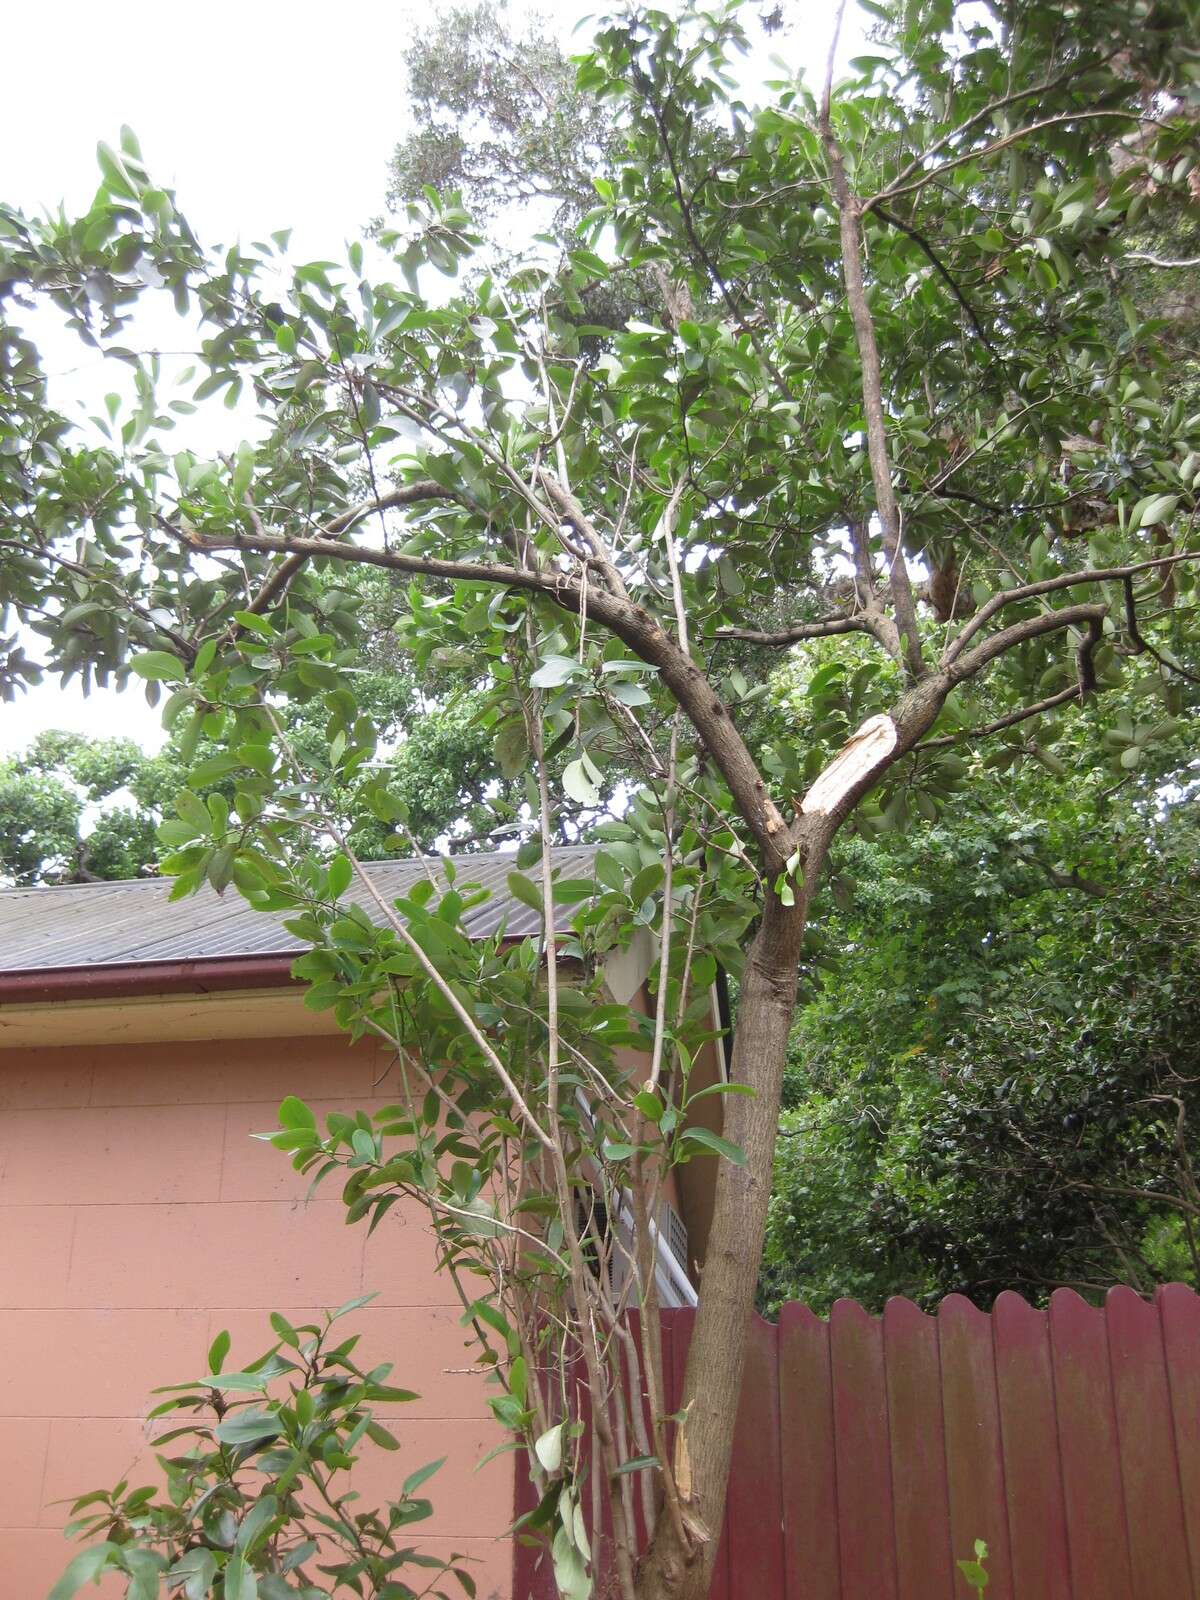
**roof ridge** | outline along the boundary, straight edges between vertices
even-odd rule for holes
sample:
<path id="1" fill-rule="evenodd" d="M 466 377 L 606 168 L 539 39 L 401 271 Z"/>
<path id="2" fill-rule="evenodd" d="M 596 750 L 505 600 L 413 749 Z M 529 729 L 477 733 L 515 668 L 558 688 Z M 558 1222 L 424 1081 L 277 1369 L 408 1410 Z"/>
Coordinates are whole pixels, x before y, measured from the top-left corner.
<path id="1" fill-rule="evenodd" d="M 123 888 L 169 884 L 174 880 L 157 873 L 144 876 L 116 879 L 100 879 L 84 882 L 0 886 L 0 896 L 38 895 L 58 891 L 94 891 L 104 888 Z M 461 855 L 440 854 L 412 857 L 379 858 L 362 862 L 364 868 L 411 865 L 415 867 L 440 866 L 449 860 L 457 869 L 465 863 L 476 862 L 512 860 L 515 868 L 517 851 L 513 850 L 471 851 Z M 573 844 L 555 846 L 556 851 L 596 850 L 599 846 L 588 841 L 579 841 Z"/>

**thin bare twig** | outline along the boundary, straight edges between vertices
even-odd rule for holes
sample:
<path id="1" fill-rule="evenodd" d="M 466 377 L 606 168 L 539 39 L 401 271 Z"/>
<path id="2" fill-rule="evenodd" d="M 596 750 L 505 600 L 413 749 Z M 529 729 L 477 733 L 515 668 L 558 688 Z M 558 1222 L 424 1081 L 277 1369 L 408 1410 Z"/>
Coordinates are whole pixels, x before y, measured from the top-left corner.
<path id="1" fill-rule="evenodd" d="M 1125 254 L 1125 259 L 1144 262 L 1154 267 L 1162 269 L 1189 269 L 1200 267 L 1200 257 L 1174 259 L 1160 257 L 1148 252 L 1129 251 Z"/>

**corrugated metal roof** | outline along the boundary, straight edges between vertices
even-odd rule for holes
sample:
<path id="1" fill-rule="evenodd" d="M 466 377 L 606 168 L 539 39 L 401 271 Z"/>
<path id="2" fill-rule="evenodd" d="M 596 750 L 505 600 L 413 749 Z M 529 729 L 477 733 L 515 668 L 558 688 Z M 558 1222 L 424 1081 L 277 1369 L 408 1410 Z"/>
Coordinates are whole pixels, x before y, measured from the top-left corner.
<path id="1" fill-rule="evenodd" d="M 167 898 L 172 881 L 154 878 L 85 884 L 0 890 L 0 972 L 5 973 L 291 953 L 305 947 L 280 926 L 284 917 L 256 912 L 232 888 L 222 898 L 206 886 L 197 895 L 171 903 Z M 464 922 L 471 937 L 482 938 L 496 931 L 503 917 L 507 932 L 518 937 L 538 931 L 538 914 L 511 895 L 505 879 L 517 867 L 514 853 L 496 852 L 454 857 L 457 889 L 472 883 L 490 889 L 492 897 L 469 912 Z M 430 870 L 440 882 L 446 882 L 441 860 L 372 862 L 365 869 L 388 900 L 403 894 Z M 594 846 L 556 848 L 553 867 L 563 877 L 590 876 Z M 380 921 L 377 908 L 360 894 L 347 896 L 361 901 L 373 920 Z M 568 925 L 570 910 L 562 907 L 560 927 Z M 540 863 L 526 874 L 540 882 Z"/>

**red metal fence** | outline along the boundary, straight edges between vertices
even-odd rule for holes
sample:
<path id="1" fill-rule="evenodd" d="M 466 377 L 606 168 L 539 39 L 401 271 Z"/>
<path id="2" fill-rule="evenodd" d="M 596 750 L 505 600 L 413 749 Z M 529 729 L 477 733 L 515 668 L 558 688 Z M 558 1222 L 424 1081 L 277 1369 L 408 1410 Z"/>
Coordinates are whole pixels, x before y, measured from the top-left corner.
<path id="1" fill-rule="evenodd" d="M 1127 1288 L 1111 1290 L 1103 1309 L 1092 1308 L 1070 1290 L 1057 1291 L 1047 1311 L 1034 1310 L 1016 1293 L 1000 1294 L 989 1316 L 958 1295 L 946 1298 L 932 1318 L 900 1298 L 875 1319 L 851 1301 L 837 1303 L 826 1322 L 799 1305 L 784 1306 L 777 1325 L 755 1318 L 738 1422 L 728 1508 L 711 1600 L 964 1600 L 970 1593 L 955 1565 L 983 1537 L 990 1548 L 988 1600 L 1200 1600 L 1200 1297 L 1184 1286 L 1171 1284 L 1146 1301 Z M 664 1366 L 673 1409 L 677 1404 L 694 1312 L 665 1313 Z M 553 1595 L 553 1585 L 530 1551 L 517 1549 L 513 1600 Z"/>

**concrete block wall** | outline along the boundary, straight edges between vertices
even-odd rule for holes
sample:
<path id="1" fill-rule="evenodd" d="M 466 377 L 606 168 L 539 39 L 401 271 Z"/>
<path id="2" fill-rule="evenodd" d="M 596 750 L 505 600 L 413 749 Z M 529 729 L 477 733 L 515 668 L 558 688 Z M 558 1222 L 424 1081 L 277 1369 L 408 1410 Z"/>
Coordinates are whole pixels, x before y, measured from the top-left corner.
<path id="1" fill-rule="evenodd" d="M 343 1325 L 364 1335 L 358 1351 L 367 1363 L 394 1361 L 393 1383 L 419 1391 L 420 1401 L 394 1409 L 388 1423 L 403 1445 L 399 1454 L 372 1451 L 355 1483 L 369 1505 L 426 1460 L 450 1458 L 428 1486 L 435 1518 L 413 1530 L 413 1541 L 434 1552 L 469 1554 L 482 1600 L 509 1600 L 512 1456 L 506 1453 L 475 1473 L 476 1462 L 502 1437 L 487 1413 L 483 1381 L 473 1373 L 453 1291 L 435 1272 L 432 1239 L 420 1213 L 397 1206 L 369 1241 L 364 1227 L 346 1228 L 336 1190 L 305 1204 L 307 1184 L 283 1154 L 249 1136 L 274 1127 L 280 1098 L 298 1093 L 318 1111 L 368 1109 L 400 1098 L 377 1048 L 325 1037 L 0 1050 L 0 1592 L 6 1600 L 42 1600 L 73 1551 L 60 1534 L 69 1508 L 54 1502 L 131 1475 L 136 1483 L 155 1481 L 144 1420 L 154 1387 L 201 1373 L 208 1344 L 223 1327 L 232 1334 L 231 1365 L 254 1358 L 272 1343 L 267 1314 L 279 1309 L 295 1324 L 374 1289 L 379 1297 Z"/>

